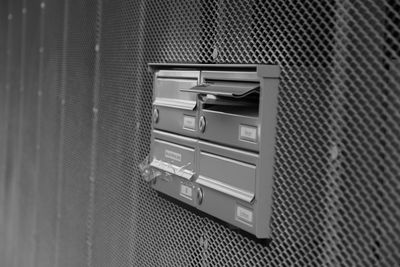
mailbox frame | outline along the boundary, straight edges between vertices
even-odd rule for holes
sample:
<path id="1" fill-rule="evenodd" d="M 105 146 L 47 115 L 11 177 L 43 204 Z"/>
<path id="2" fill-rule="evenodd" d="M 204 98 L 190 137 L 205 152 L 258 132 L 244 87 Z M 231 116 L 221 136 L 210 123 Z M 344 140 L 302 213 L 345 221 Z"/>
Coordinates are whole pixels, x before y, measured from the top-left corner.
<path id="1" fill-rule="evenodd" d="M 200 76 L 199 81 L 202 82 L 205 74 L 209 76 L 216 72 L 224 72 L 230 80 L 235 80 L 239 81 L 245 77 L 240 75 L 243 73 L 253 73 L 252 80 L 260 83 L 259 96 L 257 145 L 248 150 L 236 147 L 233 149 L 259 154 L 256 161 L 254 199 L 249 203 L 239 204 L 244 201 L 237 201 L 237 212 L 243 212 L 244 215 L 248 215 L 252 222 L 251 224 L 242 223 L 235 219 L 235 215 L 228 219 L 219 217 L 216 210 L 212 215 L 256 236 L 258 238 L 269 238 L 271 235 L 271 220 L 273 201 L 273 186 L 275 143 L 276 128 L 277 120 L 278 98 L 279 79 L 281 71 L 280 67 L 276 65 L 234 64 L 201 64 L 161 63 L 148 63 L 149 69 L 153 74 L 153 103 L 155 95 L 156 72 L 161 71 L 200 71 Z M 183 137 L 198 138 L 195 155 L 196 161 L 199 161 L 200 152 L 200 148 L 199 144 L 203 142 L 212 143 L 212 141 L 203 139 L 200 131 L 197 126 L 195 131 Z M 196 172 L 190 181 L 184 181 L 184 183 L 189 183 L 193 189 L 200 190 L 204 186 L 196 182 L 199 170 L 198 162 L 195 163 Z M 201 111 L 200 102 L 198 98 L 196 110 L 196 122 L 199 120 Z M 154 131 L 159 132 L 161 129 L 155 129 L 153 122 L 151 136 L 151 145 L 153 146 L 155 138 Z M 207 213 L 207 210 L 202 210 L 200 204 L 195 201 L 188 204 L 194 206 Z M 216 146 L 224 146 L 229 148 L 229 145 L 217 143 Z M 163 193 L 163 191 L 153 185 L 153 188 Z M 220 195 L 226 201 L 230 201 L 224 195 Z M 177 131 L 176 135 L 182 135 L 181 131 Z M 205 192 L 213 189 L 206 188 Z M 216 209 L 222 209 L 225 207 L 217 207 Z M 178 200 L 179 197 L 171 195 Z"/>

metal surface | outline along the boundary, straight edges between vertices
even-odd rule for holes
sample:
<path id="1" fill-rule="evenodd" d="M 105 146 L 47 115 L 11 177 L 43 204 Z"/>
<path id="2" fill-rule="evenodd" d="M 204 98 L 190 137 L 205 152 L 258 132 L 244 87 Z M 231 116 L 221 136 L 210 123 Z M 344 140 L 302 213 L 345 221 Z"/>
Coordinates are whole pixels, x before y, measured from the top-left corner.
<path id="1" fill-rule="evenodd" d="M 99 1 L 43 1 L 46 8 L 35 17 L 44 17 L 44 27 L 35 31 L 44 34 L 42 89 L 42 102 L 25 97 L 40 109 L 40 140 L 30 145 L 40 144 L 39 161 L 38 190 L 34 197 L 36 203 L 35 244 L 36 263 L 27 266 L 54 266 L 55 250 L 57 242 L 57 198 L 66 213 L 60 217 L 65 221 L 58 226 L 63 234 L 63 249 L 58 251 L 69 256 L 67 266 L 332 266 L 400 266 L 400 176 L 400 104 L 400 41 L 399 34 L 400 8 L 397 0 L 272 1 L 154 1 L 103 0 Z M 152 76 L 147 70 L 147 62 L 238 63 L 255 64 L 272 63 L 282 66 L 282 77 L 279 93 L 277 141 L 274 169 L 274 206 L 272 220 L 272 241 L 267 245 L 258 243 L 213 220 L 200 217 L 157 196 L 144 182 L 137 167 L 149 152 L 150 128 L 152 117 Z M 24 237 L 17 238 L 22 226 L 18 221 L 21 188 L 17 189 L 21 180 L 15 171 L 22 164 L 16 156 L 19 135 L 20 115 L 20 99 L 22 36 L 26 35 L 24 48 L 37 45 L 22 30 L 23 17 L 22 8 L 32 1 L 2 0 L 0 6 L 0 173 L 1 234 L 0 253 L 1 266 L 17 266 L 17 258 L 31 254 L 18 247 Z M 70 101 L 68 115 L 62 105 L 65 94 L 74 95 L 88 108 L 76 109 Z M 57 175 L 64 171 L 63 156 L 70 164 L 64 175 Z M 94 148 L 87 161 L 87 146 Z M 68 228 L 67 218 L 78 224 Z M 79 167 L 86 164 L 90 165 L 90 172 Z M 93 84 L 82 82 L 92 80 Z"/>
<path id="2" fill-rule="evenodd" d="M 204 94 L 210 94 L 219 96 L 236 97 L 242 97 L 254 91 L 259 88 L 258 84 L 241 83 L 215 82 L 208 81 L 197 86 L 196 86 L 184 91 L 195 93 Z"/>
<path id="3" fill-rule="evenodd" d="M 202 117 L 204 117 L 207 123 L 207 127 L 201 135 L 201 138 L 207 140 L 220 143 L 231 146 L 257 151 L 259 150 L 259 143 L 255 142 L 250 142 L 246 140 L 242 140 L 240 137 L 240 130 L 239 132 L 240 125 L 247 125 L 257 129 L 256 134 L 258 137 L 259 133 L 258 129 L 260 124 L 257 110 L 254 112 L 254 108 L 248 105 L 248 108 L 244 107 L 238 108 L 234 106 L 229 106 L 225 110 L 221 111 L 210 108 L 204 108 L 201 112 Z M 237 114 L 237 110 L 242 110 L 242 114 Z M 251 113 L 256 113 L 255 116 Z"/>
<path id="4" fill-rule="evenodd" d="M 7 246 L 4 241 L 6 236 L 6 204 L 7 200 L 4 193 L 6 184 L 5 177 L 5 167 L 7 152 L 3 147 L 6 147 L 7 137 L 8 106 L 7 83 L 6 77 L 8 62 L 8 55 L 7 51 L 8 45 L 8 10 L 9 12 L 8 2 L 0 2 L 0 122 L 0 162 L 0 241 L 0 259 L 5 259 L 5 251 Z"/>
<path id="5" fill-rule="evenodd" d="M 187 89 L 197 85 L 200 77 L 200 71 L 189 71 L 161 70 L 154 73 L 154 98 L 153 105 L 158 111 L 158 119 L 154 126 L 155 128 L 171 132 L 179 133 L 185 135 L 194 136 L 195 134 L 194 129 L 185 126 L 188 117 L 193 118 L 195 127 L 197 119 L 197 109 L 196 111 L 197 100 L 195 95 L 182 91 L 183 89 Z"/>
<path id="6" fill-rule="evenodd" d="M 200 152 L 199 166 L 199 176 L 196 182 L 202 185 L 244 201 L 250 203 L 254 198 L 256 175 L 256 166 L 245 163 L 205 152 Z M 227 209 L 220 204 L 216 202 L 213 206 L 223 209 Z"/>
<path id="7" fill-rule="evenodd" d="M 279 77 L 279 66 L 256 65 L 252 70 L 244 72 L 238 71 L 238 66 L 230 64 L 209 66 L 187 64 L 171 65 L 149 64 L 151 70 L 155 73 L 153 90 L 156 100 L 152 104 L 158 109 L 157 98 L 161 95 L 174 96 L 173 102 L 183 101 L 189 91 L 197 109 L 191 114 L 180 114 L 182 108 L 178 106 L 169 106 L 170 111 L 164 110 L 163 115 L 166 127 L 160 127 L 158 122 L 152 124 L 151 152 L 148 157 L 151 163 L 146 168 L 140 163 L 144 181 L 151 182 L 150 175 L 156 179 L 154 189 L 180 201 L 184 197 L 184 202 L 193 205 L 193 188 L 199 188 L 207 192 L 202 198 L 205 204 L 197 208 L 202 211 L 250 233 L 261 239 L 270 238 L 270 226 L 272 206 L 273 171 L 277 104 Z M 184 84 L 185 73 L 191 74 L 207 83 L 199 85 L 194 84 L 189 87 Z M 195 126 L 199 115 L 199 132 L 193 126 L 189 134 L 183 131 L 179 121 L 187 121 L 191 118 L 190 125 Z M 185 135 L 195 137 L 187 148 L 188 139 Z M 167 143 L 162 136 L 168 136 L 172 141 Z M 184 178 L 191 181 L 189 185 L 185 185 Z M 167 83 L 164 77 L 174 77 Z M 247 151 L 256 151 L 256 155 Z M 208 143 L 202 141 L 207 139 Z"/>

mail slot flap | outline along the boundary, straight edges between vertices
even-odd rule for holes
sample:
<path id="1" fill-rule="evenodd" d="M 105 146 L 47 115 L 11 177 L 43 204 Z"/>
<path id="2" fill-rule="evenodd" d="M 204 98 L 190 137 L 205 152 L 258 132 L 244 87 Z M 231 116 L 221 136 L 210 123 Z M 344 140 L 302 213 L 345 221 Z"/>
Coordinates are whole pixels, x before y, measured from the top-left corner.
<path id="1" fill-rule="evenodd" d="M 204 81 L 211 80 L 231 81 L 252 82 L 259 82 L 259 78 L 256 72 L 238 71 L 202 71 L 201 74 Z"/>
<path id="2" fill-rule="evenodd" d="M 196 182 L 202 185 L 229 195 L 249 203 L 254 199 L 255 194 L 256 166 L 251 164 L 246 163 L 206 152 L 201 151 L 199 161 L 199 176 Z"/>
<path id="3" fill-rule="evenodd" d="M 209 94 L 219 96 L 233 97 L 237 98 L 241 98 L 253 93 L 259 93 L 259 87 L 260 89 L 259 83 L 247 82 L 217 81 L 219 80 L 207 80 L 206 82 L 188 89 L 181 89 L 181 91 L 194 93 L 201 94 Z"/>
<path id="4" fill-rule="evenodd" d="M 196 101 L 188 101 L 175 99 L 161 98 L 156 98 L 156 99 L 153 103 L 154 106 L 161 106 L 175 108 L 186 110 L 194 110 L 196 106 Z"/>
<path id="5" fill-rule="evenodd" d="M 194 173 L 195 165 L 195 148 L 188 147 L 173 143 L 158 139 L 154 139 L 152 150 L 152 160 L 150 164 L 152 166 L 167 172 L 173 174 L 177 175 L 186 179 L 191 179 Z"/>
<path id="6" fill-rule="evenodd" d="M 169 107 L 182 109 L 187 110 L 194 110 L 196 106 L 196 96 L 192 94 L 181 91 L 181 89 L 188 89 L 198 84 L 198 82 L 200 71 L 168 71 L 164 70 L 156 73 L 155 88 L 155 96 L 154 100 L 153 105 Z"/>

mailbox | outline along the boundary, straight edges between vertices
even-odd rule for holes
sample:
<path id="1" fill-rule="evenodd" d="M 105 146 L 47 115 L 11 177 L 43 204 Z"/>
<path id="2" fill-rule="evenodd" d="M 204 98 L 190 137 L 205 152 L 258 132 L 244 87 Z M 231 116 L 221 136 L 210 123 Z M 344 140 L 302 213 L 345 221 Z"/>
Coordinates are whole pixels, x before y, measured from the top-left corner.
<path id="1" fill-rule="evenodd" d="M 199 84 L 200 72 L 195 70 L 160 70 L 156 72 L 154 80 L 154 91 L 153 114 L 154 128 L 183 135 L 194 136 L 197 129 L 197 112 L 196 108 L 197 104 L 197 96 L 193 94 L 183 91 Z"/>
<path id="2" fill-rule="evenodd" d="M 177 64 L 152 64 L 148 65 L 154 76 L 153 97 L 153 121 L 150 153 L 147 168 L 152 173 L 151 184 L 154 189 L 252 234 L 259 238 L 268 238 L 270 234 L 270 220 L 272 208 L 274 150 L 279 76 L 280 68 L 275 65 Z"/>

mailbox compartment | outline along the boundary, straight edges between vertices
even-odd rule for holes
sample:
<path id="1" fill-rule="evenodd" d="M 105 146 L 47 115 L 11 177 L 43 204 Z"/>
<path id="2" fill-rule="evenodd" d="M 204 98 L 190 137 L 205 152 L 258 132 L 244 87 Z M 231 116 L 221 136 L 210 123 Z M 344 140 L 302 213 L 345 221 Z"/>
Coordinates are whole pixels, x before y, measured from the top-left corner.
<path id="1" fill-rule="evenodd" d="M 199 138 L 226 145 L 255 151 L 259 151 L 259 138 L 260 134 L 259 129 L 260 122 L 259 117 L 260 81 L 256 74 L 251 72 L 234 72 L 212 71 L 205 71 L 201 73 L 202 84 L 186 89 L 180 89 L 184 92 L 190 92 L 198 95 L 200 101 L 199 128 Z"/>
<path id="2" fill-rule="evenodd" d="M 198 190 L 202 190 L 202 199 L 198 204 L 199 209 L 221 219 L 236 225 L 244 222 L 237 220 L 236 215 L 238 205 L 241 207 L 251 208 L 256 196 L 256 176 L 257 178 L 256 168 L 258 161 L 258 154 L 254 153 L 222 146 L 200 140 L 198 154 L 198 177 L 196 181 L 198 185 Z M 249 219 L 244 226 L 253 226 L 253 221 Z M 252 217 L 254 217 L 254 212 L 252 212 Z"/>
<path id="3" fill-rule="evenodd" d="M 154 129 L 153 134 L 154 139 L 150 155 L 150 166 L 158 171 L 159 175 L 153 184 L 153 188 L 165 194 L 169 195 L 190 205 L 194 205 L 194 185 L 191 181 L 195 173 L 196 167 L 196 149 L 197 141 L 198 140 L 155 130 Z"/>
<path id="4" fill-rule="evenodd" d="M 156 190 L 183 202 L 252 234 L 259 238 L 270 237 L 270 219 L 272 212 L 273 171 L 276 117 L 280 68 L 274 65 L 255 65 L 195 64 L 161 64 L 149 64 L 154 74 L 154 112 L 151 143 L 150 161 L 140 164 L 152 170 L 141 168 L 145 181 L 152 181 L 151 185 Z"/>
<path id="5" fill-rule="evenodd" d="M 180 134 L 188 136 L 196 136 L 198 122 L 197 109 L 197 96 L 183 91 L 182 90 L 190 88 L 197 85 L 199 80 L 200 75 L 200 71 L 184 71 L 161 70 L 155 73 L 154 88 L 153 115 L 153 120 L 154 128 L 166 131 Z"/>

